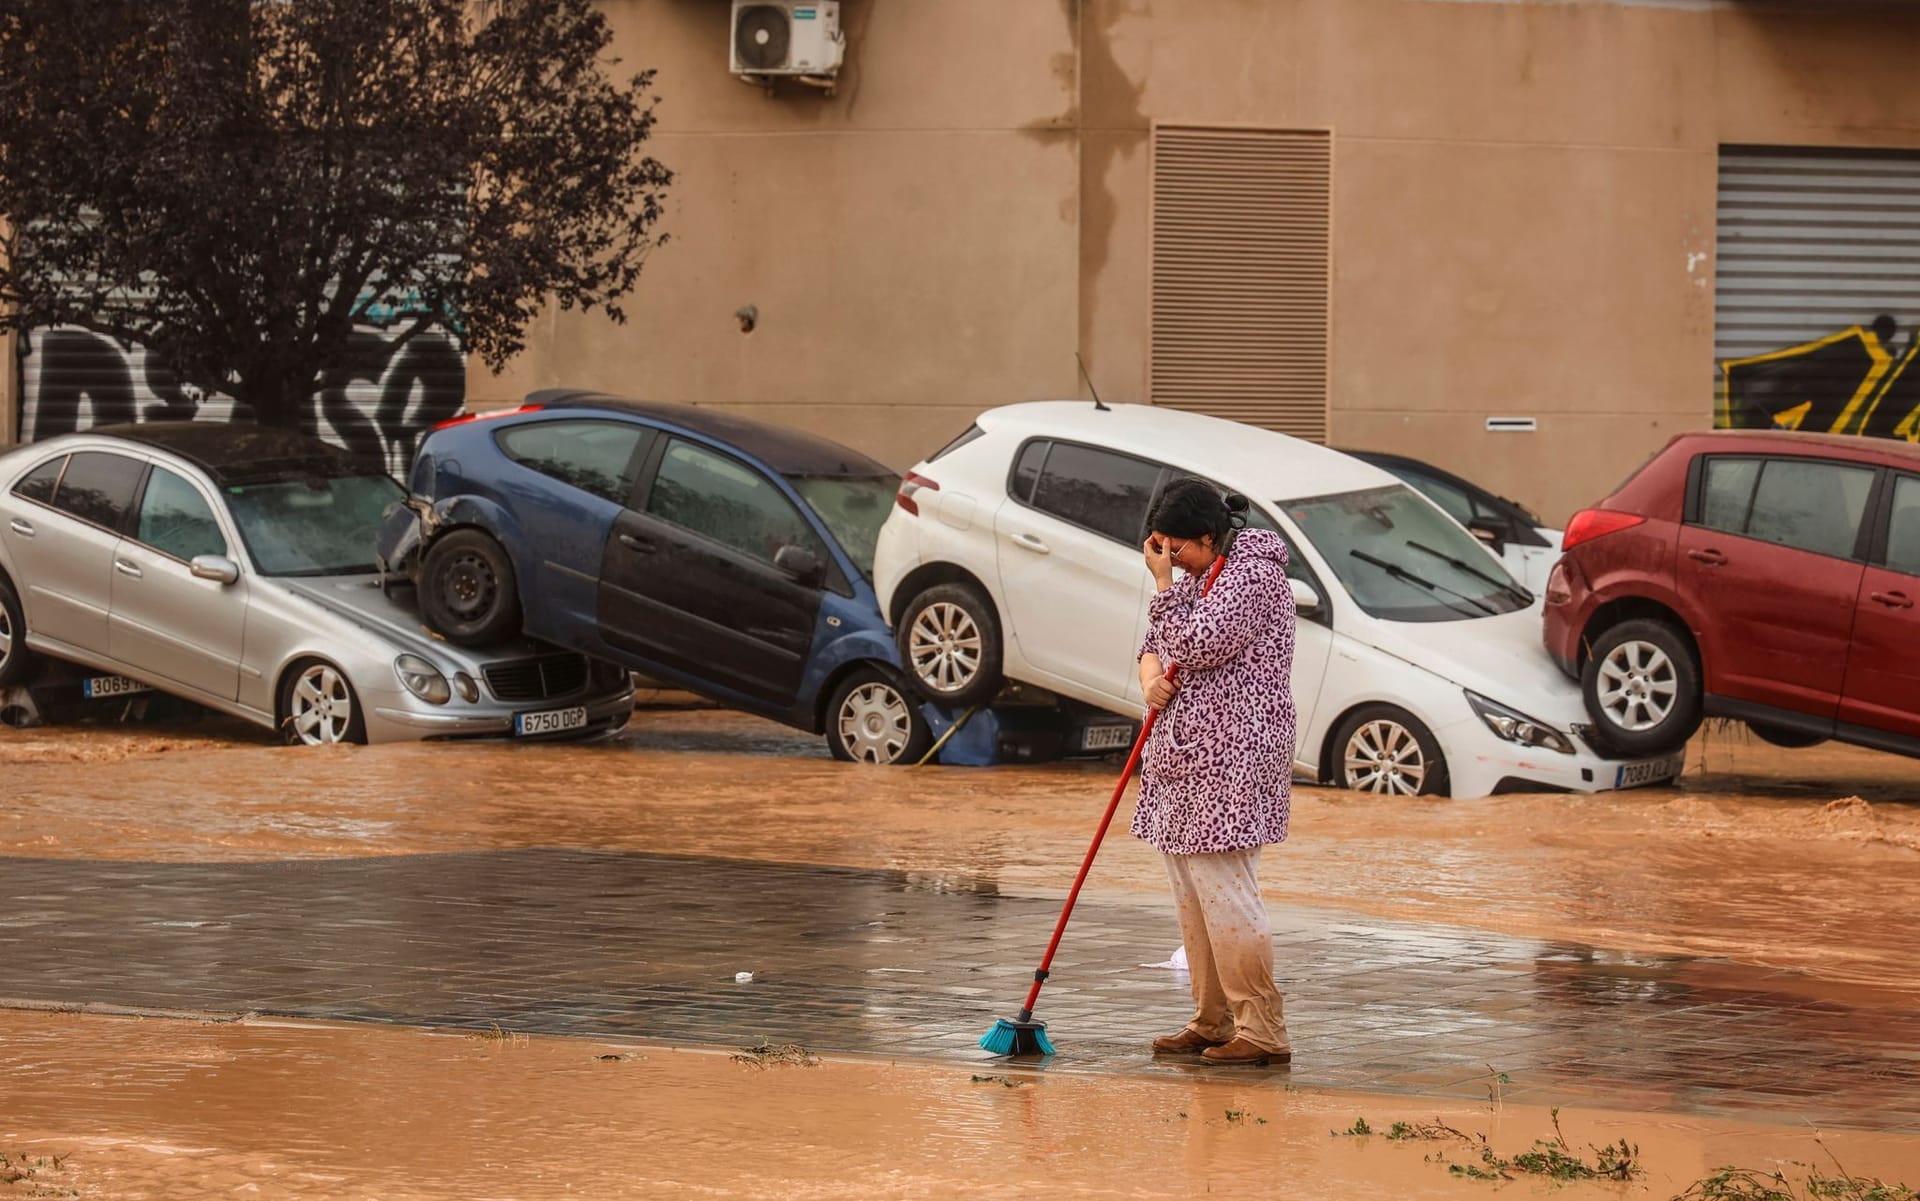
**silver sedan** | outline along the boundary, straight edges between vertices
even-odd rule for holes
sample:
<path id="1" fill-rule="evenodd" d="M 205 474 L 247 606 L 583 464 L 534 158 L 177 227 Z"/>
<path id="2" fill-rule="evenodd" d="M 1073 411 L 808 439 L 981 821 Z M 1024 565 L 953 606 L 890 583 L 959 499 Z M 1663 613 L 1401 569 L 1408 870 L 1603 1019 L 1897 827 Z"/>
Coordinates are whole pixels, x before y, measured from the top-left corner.
<path id="1" fill-rule="evenodd" d="M 258 723 L 302 744 L 479 736 L 556 737 L 619 729 L 632 712 L 632 680 L 622 668 L 524 640 L 471 650 L 453 646 L 426 632 L 412 608 L 409 585 L 383 577 L 374 558 L 383 513 L 405 494 L 379 467 L 299 433 L 206 422 L 169 422 L 115 427 L 47 440 L 0 455 L 0 692 L 28 681 L 43 653 L 103 672 L 103 688 L 143 684 Z"/>

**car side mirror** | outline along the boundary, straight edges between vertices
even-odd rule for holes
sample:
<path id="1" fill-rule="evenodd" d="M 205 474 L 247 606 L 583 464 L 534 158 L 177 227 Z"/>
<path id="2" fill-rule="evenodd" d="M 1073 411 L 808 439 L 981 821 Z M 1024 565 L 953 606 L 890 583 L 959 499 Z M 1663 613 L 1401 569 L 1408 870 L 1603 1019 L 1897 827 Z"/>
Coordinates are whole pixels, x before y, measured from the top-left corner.
<path id="1" fill-rule="evenodd" d="M 1313 585 L 1303 580 L 1289 577 L 1289 583 L 1293 596 L 1297 615 L 1312 616 L 1322 608 L 1323 600 Z"/>
<path id="2" fill-rule="evenodd" d="M 799 582 L 810 585 L 819 583 L 824 574 L 821 562 L 811 550 L 795 545 L 779 547 L 774 556 L 775 566 Z"/>
<path id="3" fill-rule="evenodd" d="M 240 572 L 238 564 L 228 557 L 217 555 L 201 555 L 193 558 L 189 565 L 191 574 L 196 578 L 215 581 L 223 585 L 231 585 L 239 579 Z"/>
<path id="4" fill-rule="evenodd" d="M 1475 518 L 1475 520 L 1468 523 L 1467 528 L 1470 533 L 1481 542 L 1497 550 L 1503 546 L 1507 536 L 1507 530 Z"/>

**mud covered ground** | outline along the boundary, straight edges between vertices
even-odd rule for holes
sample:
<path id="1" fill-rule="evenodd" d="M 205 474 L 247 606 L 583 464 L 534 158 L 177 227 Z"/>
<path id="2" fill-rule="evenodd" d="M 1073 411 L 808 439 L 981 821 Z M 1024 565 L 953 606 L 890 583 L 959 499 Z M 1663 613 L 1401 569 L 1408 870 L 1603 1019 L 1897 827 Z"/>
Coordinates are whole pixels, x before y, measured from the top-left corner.
<path id="1" fill-rule="evenodd" d="M 1788 1120 L 1733 1121 L 1600 1107 L 1560 1115 L 1575 1150 L 1627 1138 L 1645 1172 L 1631 1184 L 1471 1181 L 1448 1170 L 1478 1161 L 1471 1145 L 1330 1136 L 1363 1115 L 1375 1126 L 1439 1119 L 1511 1155 L 1552 1132 L 1546 1111 L 1509 1102 L 1352 1095 L 1225 1079 L 982 1071 L 902 1056 L 754 1066 L 712 1049 L 281 1021 L 205 1022 L 20 1012 L 0 1013 L 0 1156 L 0 1201 L 12 1196 L 373 1198 L 450 1197 L 1473 1196 L 1492 1190 L 1571 1197 L 1671 1197 L 1724 1163 L 1769 1169 L 1800 1160 L 1920 1185 L 1920 1136 L 1852 1131 L 1824 1135 Z M 616 739 L 585 745 L 483 745 L 285 750 L 226 722 L 0 730 L 0 856 L 181 862 L 343 858 L 524 847 L 574 847 L 887 869 L 984 881 L 1005 895 L 1057 896 L 1070 880 L 1116 768 L 1100 762 L 989 769 L 861 769 L 829 761 L 816 741 L 733 713 L 653 710 Z M 1722 730 L 1702 738 L 1678 787 L 1590 797 L 1389 800 L 1299 788 L 1291 842 L 1265 861 L 1269 900 L 1612 948 L 1705 956 L 1808 973 L 1800 987 L 1843 1001 L 1920 1005 L 1920 764 L 1841 748 L 1783 752 Z M 1111 838 L 1093 877 L 1094 896 L 1144 898 L 1165 889 L 1158 859 L 1128 838 Z"/>
<path id="2" fill-rule="evenodd" d="M 0 1014 L 0 1154 L 66 1158 L 0 1195 L 143 1199 L 225 1196 L 400 1201 L 413 1198 L 1032 1198 L 1277 1197 L 1319 1199 L 1550 1196 L 1565 1200 L 1671 1197 L 1728 1163 L 1800 1174 L 1797 1162 L 1913 1181 L 1920 1159 L 1914 1138 L 1596 1110 L 1561 1111 L 1560 1126 L 1572 1150 L 1594 1163 L 1593 1147 L 1628 1140 L 1643 1171 L 1629 1183 L 1464 1180 L 1449 1168 L 1482 1163 L 1471 1143 L 1334 1136 L 1361 1118 L 1383 1133 L 1395 1122 L 1446 1124 L 1510 1158 L 1554 1133 L 1550 1114 L 1532 1106 L 1326 1093 L 1223 1080 L 1064 1076 L 846 1057 L 760 1066 L 735 1060 L 736 1051 L 277 1022 L 210 1024 L 42 1014 Z"/>

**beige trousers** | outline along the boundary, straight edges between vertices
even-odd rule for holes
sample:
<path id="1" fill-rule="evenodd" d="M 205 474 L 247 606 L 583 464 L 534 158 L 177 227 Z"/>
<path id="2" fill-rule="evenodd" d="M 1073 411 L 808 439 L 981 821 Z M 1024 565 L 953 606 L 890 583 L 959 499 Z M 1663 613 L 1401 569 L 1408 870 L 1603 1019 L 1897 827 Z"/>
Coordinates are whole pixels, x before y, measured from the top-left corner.
<path id="1" fill-rule="evenodd" d="M 1236 1035 L 1269 1052 L 1290 1048 L 1281 995 L 1274 981 L 1271 932 L 1267 910 L 1256 879 L 1260 847 L 1240 851 L 1191 855 L 1164 854 L 1187 956 L 1196 1012 L 1187 1028 L 1212 1041 L 1227 1041 Z"/>

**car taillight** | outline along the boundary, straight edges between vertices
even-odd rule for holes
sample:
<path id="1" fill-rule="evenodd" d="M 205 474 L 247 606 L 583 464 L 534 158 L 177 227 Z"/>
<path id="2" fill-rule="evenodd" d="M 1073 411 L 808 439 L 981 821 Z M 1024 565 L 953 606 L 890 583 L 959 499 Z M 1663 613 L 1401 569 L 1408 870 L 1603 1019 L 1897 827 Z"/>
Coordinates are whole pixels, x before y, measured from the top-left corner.
<path id="1" fill-rule="evenodd" d="M 540 411 L 544 406 L 537 404 L 528 404 L 514 408 L 497 410 L 480 413 L 467 413 L 437 423 L 432 428 L 436 431 L 471 422 Z"/>
<path id="2" fill-rule="evenodd" d="M 915 472 L 909 472 L 903 479 L 896 496 L 898 506 L 913 515 L 918 516 L 920 511 L 915 497 L 917 493 L 923 490 L 939 491 L 940 486 L 936 481 Z"/>
<path id="3" fill-rule="evenodd" d="M 1563 553 L 1582 543 L 1643 524 L 1647 519 L 1640 515 L 1608 510 L 1590 509 L 1575 514 L 1565 528 L 1562 545 Z"/>

